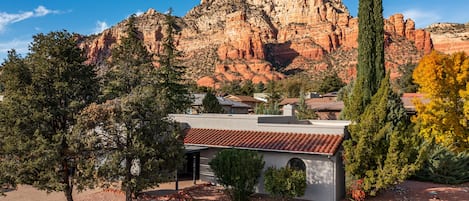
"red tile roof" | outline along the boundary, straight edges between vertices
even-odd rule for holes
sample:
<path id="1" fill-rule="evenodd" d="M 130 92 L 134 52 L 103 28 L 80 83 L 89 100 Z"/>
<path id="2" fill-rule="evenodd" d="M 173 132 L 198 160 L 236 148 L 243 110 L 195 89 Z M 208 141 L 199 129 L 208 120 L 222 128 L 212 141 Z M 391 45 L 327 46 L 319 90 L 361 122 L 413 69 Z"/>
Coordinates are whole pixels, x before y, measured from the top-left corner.
<path id="1" fill-rule="evenodd" d="M 343 140 L 343 135 L 320 134 L 292 133 L 271 132 L 255 131 L 227 130 L 192 128 L 191 128 L 184 131 L 187 132 L 183 143 L 190 145 L 201 145 L 211 147 L 227 147 L 251 149 L 269 151 L 289 152 L 328 155 L 334 155 Z"/>

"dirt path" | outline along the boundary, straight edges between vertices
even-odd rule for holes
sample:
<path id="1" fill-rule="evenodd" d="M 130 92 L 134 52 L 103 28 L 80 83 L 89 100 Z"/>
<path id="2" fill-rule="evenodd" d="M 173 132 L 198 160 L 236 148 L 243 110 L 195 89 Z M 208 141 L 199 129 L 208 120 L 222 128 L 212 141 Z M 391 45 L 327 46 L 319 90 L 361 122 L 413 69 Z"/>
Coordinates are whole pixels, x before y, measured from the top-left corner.
<path id="1" fill-rule="evenodd" d="M 369 201 L 469 201 L 469 183 L 458 185 L 450 185 L 436 184 L 428 182 L 407 181 L 390 189 L 376 197 L 366 199 Z M 65 201 L 65 196 L 60 192 L 47 193 L 43 191 L 39 191 L 30 186 L 26 186 L 22 185 L 16 190 L 8 192 L 6 197 L 0 197 L 0 201 Z M 200 185 L 197 187 L 192 187 L 192 182 L 186 182 L 179 187 L 187 189 L 183 192 L 196 200 L 213 201 L 229 201 L 228 197 L 224 194 L 224 190 L 220 187 L 207 185 Z M 104 191 L 100 189 L 86 191 L 79 193 L 74 192 L 74 201 L 122 201 L 126 199 L 120 191 Z M 161 184 L 160 187 L 147 191 L 147 193 L 155 195 L 160 194 L 167 194 L 174 193 L 174 183 Z M 258 196 L 251 199 L 254 201 L 269 201 L 274 200 L 263 196 Z"/>
<path id="2" fill-rule="evenodd" d="M 394 187 L 390 189 L 376 197 L 368 199 L 366 200 L 373 201 L 469 201 L 469 183 L 458 185 L 451 185 L 437 184 L 428 182 L 410 181 L 405 181 L 405 182 Z"/>

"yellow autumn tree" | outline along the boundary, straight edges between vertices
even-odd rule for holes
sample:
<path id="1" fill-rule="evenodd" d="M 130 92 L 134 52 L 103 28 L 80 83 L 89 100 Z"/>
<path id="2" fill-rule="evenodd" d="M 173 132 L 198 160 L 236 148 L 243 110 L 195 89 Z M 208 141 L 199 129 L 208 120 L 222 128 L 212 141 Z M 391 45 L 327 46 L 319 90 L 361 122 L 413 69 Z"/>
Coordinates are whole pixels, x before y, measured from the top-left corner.
<path id="1" fill-rule="evenodd" d="M 427 139 L 435 142 L 438 144 L 461 151 L 466 150 L 469 148 L 469 72 L 469 58 L 464 52 L 460 52 L 449 55 L 432 51 L 432 53 L 424 56 L 414 71 L 413 76 L 414 82 L 419 85 L 419 92 L 424 94 L 424 98 L 419 100 L 415 100 L 417 115 L 413 120 L 420 125 L 420 135 Z"/>

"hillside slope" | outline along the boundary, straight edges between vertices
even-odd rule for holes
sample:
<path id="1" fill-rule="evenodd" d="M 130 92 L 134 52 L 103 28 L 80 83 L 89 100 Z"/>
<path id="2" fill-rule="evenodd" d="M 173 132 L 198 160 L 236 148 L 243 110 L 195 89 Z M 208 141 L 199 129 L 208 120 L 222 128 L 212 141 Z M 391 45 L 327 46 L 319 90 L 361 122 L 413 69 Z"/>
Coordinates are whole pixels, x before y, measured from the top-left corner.
<path id="1" fill-rule="evenodd" d="M 352 16 L 341 0 L 202 0 L 200 5 L 196 6 L 183 17 L 176 19 L 181 33 L 176 37 L 178 49 L 184 52 L 184 63 L 189 69 L 188 77 L 205 86 L 217 86 L 224 81 L 243 80 L 251 80 L 255 83 L 284 78 L 288 74 L 304 72 L 312 76 L 321 76 L 324 71 L 335 70 L 346 82 L 354 76 L 357 55 L 358 19 Z M 414 22 L 400 14 L 396 14 L 385 20 L 386 66 L 395 74 L 399 65 L 411 62 L 415 63 L 426 53 L 433 49 L 430 33 L 424 30 L 416 30 Z M 115 26 L 97 35 L 82 38 L 80 46 L 85 50 L 90 62 L 100 65 L 109 57 L 111 47 L 122 38 L 125 20 Z M 162 49 L 161 41 L 164 36 L 164 16 L 152 9 L 137 17 L 137 27 L 142 33 L 142 39 L 149 50 L 157 56 Z"/>

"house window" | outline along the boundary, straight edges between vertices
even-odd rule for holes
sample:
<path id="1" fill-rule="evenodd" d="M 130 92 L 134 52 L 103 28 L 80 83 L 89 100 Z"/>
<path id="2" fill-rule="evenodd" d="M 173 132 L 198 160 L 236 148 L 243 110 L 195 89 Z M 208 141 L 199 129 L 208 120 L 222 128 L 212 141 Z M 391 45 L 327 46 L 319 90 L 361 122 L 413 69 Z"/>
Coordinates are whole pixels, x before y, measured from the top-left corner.
<path id="1" fill-rule="evenodd" d="M 302 159 L 297 158 L 293 158 L 291 159 L 290 159 L 287 165 L 290 168 L 296 170 L 300 170 L 306 172 L 306 166 Z"/>

